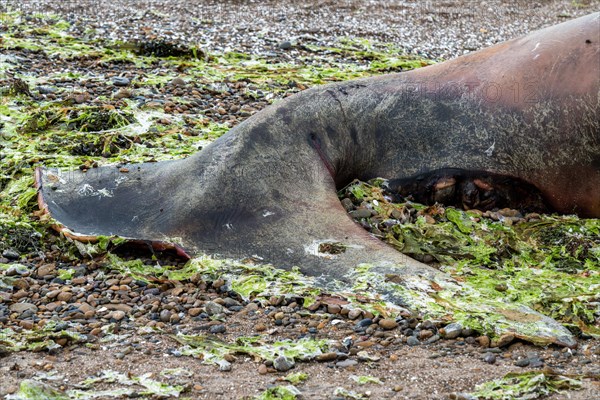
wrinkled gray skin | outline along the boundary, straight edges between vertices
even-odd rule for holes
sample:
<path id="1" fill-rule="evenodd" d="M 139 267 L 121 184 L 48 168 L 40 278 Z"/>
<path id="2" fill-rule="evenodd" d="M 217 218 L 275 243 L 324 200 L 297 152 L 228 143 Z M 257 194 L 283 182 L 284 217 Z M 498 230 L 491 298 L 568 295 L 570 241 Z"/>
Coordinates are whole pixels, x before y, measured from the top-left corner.
<path id="1" fill-rule="evenodd" d="M 296 266 L 309 275 L 346 280 L 348 271 L 363 262 L 404 275 L 436 276 L 437 271 L 405 256 L 376 239 L 351 220 L 337 198 L 336 191 L 355 178 L 407 178 L 419 173 L 446 168 L 486 171 L 518 178 L 536 186 L 553 208 L 560 212 L 600 217 L 599 42 L 599 12 L 441 64 L 409 72 L 328 85 L 308 90 L 272 105 L 230 131 L 194 156 L 178 161 L 128 166 L 129 173 L 121 173 L 114 167 L 70 173 L 45 170 L 40 173 L 41 203 L 75 237 L 117 235 L 128 238 L 179 243 L 188 254 L 203 252 L 236 258 L 255 255 L 282 268 Z M 348 246 L 340 255 L 318 253 L 318 243 L 338 242 Z"/>

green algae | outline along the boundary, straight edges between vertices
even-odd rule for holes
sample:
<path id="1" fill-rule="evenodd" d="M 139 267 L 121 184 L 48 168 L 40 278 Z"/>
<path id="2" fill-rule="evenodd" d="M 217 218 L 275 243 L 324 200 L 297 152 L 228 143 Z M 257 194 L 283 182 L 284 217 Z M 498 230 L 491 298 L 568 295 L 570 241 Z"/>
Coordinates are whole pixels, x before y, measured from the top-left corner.
<path id="1" fill-rule="evenodd" d="M 430 207 L 389 203 L 385 198 L 379 184 L 355 183 L 344 192 L 357 202 L 366 201 L 379 213 L 378 221 L 389 219 L 395 210 L 405 210 L 399 214 L 408 215 L 406 207 L 418 210 L 414 219 L 394 226 L 384 235 L 384 239 L 404 253 L 414 257 L 430 256 L 438 267 L 456 279 L 455 285 L 440 281 L 428 286 L 424 280 L 400 278 L 389 273 L 385 276 L 366 265 L 355 269 L 354 290 L 358 292 L 372 290 L 386 294 L 400 304 L 404 303 L 431 318 L 457 320 L 466 326 L 495 337 L 507 332 L 514 332 L 520 338 L 540 344 L 552 342 L 552 336 L 564 336 L 566 331 L 542 316 L 551 317 L 576 332 L 581 331 L 592 336 L 598 336 L 596 305 L 600 286 L 599 219 L 582 219 L 572 216 L 545 215 L 509 224 L 502 217 L 495 219 L 483 217 L 477 213 L 436 206 Z"/>
<path id="2" fill-rule="evenodd" d="M 18 332 L 8 328 L 0 329 L 0 345 L 9 351 L 16 352 L 25 350 L 32 351 L 42 351 L 55 350 L 62 347 L 56 341 L 60 339 L 65 339 L 72 343 L 86 343 L 88 339 L 86 335 L 70 330 L 68 323 L 50 321 L 43 327 L 38 329 L 30 330 L 24 329 Z"/>
<path id="3" fill-rule="evenodd" d="M 77 389 L 61 390 L 55 388 L 50 385 L 39 380 L 32 379 L 21 381 L 18 393 L 6 396 L 6 399 L 15 400 L 84 400 L 102 398 L 177 398 L 184 390 L 184 386 L 166 384 L 153 379 L 150 373 L 140 375 L 126 374 L 110 370 L 103 370 L 98 377 L 89 378 L 77 384 Z M 113 386 L 118 385 L 119 387 L 111 389 L 104 389 L 108 385 Z M 103 387 L 98 389 L 94 387 Z"/>
<path id="4" fill-rule="evenodd" d="M 342 387 L 338 387 L 334 389 L 333 394 L 335 396 L 338 398 L 342 398 L 348 400 L 363 400 L 368 398 L 368 396 L 362 394 L 355 391 L 349 390 Z"/>
<path id="5" fill-rule="evenodd" d="M 292 385 L 288 385 L 286 386 L 276 386 L 269 388 L 259 395 L 253 397 L 254 400 L 293 400 L 298 399 L 301 394 L 299 390 Z"/>
<path id="6" fill-rule="evenodd" d="M 308 374 L 303 372 L 299 372 L 295 373 L 291 373 L 287 375 L 282 379 L 286 381 L 287 381 L 294 385 L 296 385 L 305 381 L 309 378 Z"/>
<path id="7" fill-rule="evenodd" d="M 575 390 L 580 389 L 582 384 L 581 377 L 570 377 L 550 372 L 531 371 L 523 373 L 509 373 L 502 378 L 481 384 L 477 386 L 475 391 L 469 394 L 477 399 L 494 400 L 529 400 L 538 399 L 554 393 L 560 393 L 567 390 Z"/>
<path id="8" fill-rule="evenodd" d="M 238 337 L 235 343 L 230 343 L 213 336 L 205 335 L 189 335 L 179 334 L 172 337 L 184 346 L 180 350 L 183 355 L 198 357 L 205 363 L 210 364 L 220 365 L 225 361 L 224 357 L 230 354 L 244 354 L 251 355 L 260 359 L 272 361 L 279 356 L 284 356 L 289 359 L 297 361 L 308 361 L 323 353 L 328 347 L 328 340 L 316 340 L 308 338 L 303 338 L 296 341 L 287 340 L 270 343 L 265 343 L 264 338 L 258 337 Z"/>
<path id="9" fill-rule="evenodd" d="M 356 375 L 351 375 L 350 378 L 352 380 L 360 385 L 371 384 L 383 384 L 383 382 L 378 378 L 373 376 L 365 375 L 358 376 Z"/>

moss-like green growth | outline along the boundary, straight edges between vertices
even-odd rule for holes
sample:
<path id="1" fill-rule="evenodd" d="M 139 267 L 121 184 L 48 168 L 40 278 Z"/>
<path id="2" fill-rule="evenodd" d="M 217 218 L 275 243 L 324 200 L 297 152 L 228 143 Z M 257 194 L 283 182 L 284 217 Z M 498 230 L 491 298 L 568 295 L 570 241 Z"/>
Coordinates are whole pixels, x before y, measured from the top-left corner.
<path id="1" fill-rule="evenodd" d="M 59 339 L 66 339 L 71 343 L 83 343 L 87 342 L 87 336 L 68 329 L 69 327 L 68 323 L 60 323 L 53 321 L 49 321 L 43 328 L 32 330 L 24 330 L 17 332 L 9 328 L 0 329 L 0 345 L 10 351 L 20 351 L 24 350 L 35 351 L 53 350 L 62 347 L 55 342 Z"/>
<path id="2" fill-rule="evenodd" d="M 297 399 L 301 392 L 292 385 L 286 386 L 275 386 L 268 389 L 259 395 L 252 398 L 255 400 L 293 400 Z"/>
<path id="3" fill-rule="evenodd" d="M 475 398 L 489 400 L 530 400 L 542 398 L 548 395 L 568 390 L 575 390 L 580 388 L 582 383 L 580 377 L 569 377 L 554 373 L 546 372 L 531 371 L 523 373 L 510 373 L 502 378 L 481 384 L 477 386 L 475 392 L 470 394 Z"/>
<path id="4" fill-rule="evenodd" d="M 404 281 L 394 286 L 394 277 L 387 277 L 389 287 L 381 291 L 396 291 L 398 297 L 409 303 L 418 304 L 438 318 L 453 310 L 453 317 L 478 330 L 491 333 L 501 325 L 510 321 L 520 324 L 524 336 L 535 342 L 536 330 L 535 316 L 517 306 L 526 306 L 565 324 L 576 332 L 581 331 L 593 336 L 600 334 L 596 326 L 599 316 L 596 309 L 600 284 L 600 219 L 581 219 L 571 216 L 534 215 L 528 218 L 513 219 L 498 213 L 483 214 L 438 206 L 426 207 L 409 203 L 392 205 L 387 199 L 379 181 L 374 184 L 358 182 L 345 189 L 342 193 L 357 205 L 367 206 L 377 211 L 378 215 L 367 220 L 373 230 L 378 230 L 381 237 L 404 253 L 421 260 L 430 259 L 439 269 L 452 275 L 462 285 L 454 287 L 439 286 L 433 295 L 424 296 L 408 289 L 411 283 Z M 368 266 L 356 269 L 355 290 L 368 290 L 377 279 L 376 274 Z M 489 315 L 484 302 L 496 310 Z M 523 326 L 529 318 L 530 328 Z"/>

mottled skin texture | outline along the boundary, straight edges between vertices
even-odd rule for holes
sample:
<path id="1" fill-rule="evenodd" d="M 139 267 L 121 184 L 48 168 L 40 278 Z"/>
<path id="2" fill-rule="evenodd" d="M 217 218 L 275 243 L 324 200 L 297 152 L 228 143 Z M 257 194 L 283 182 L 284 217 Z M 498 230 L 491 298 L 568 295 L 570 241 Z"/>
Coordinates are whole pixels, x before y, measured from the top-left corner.
<path id="1" fill-rule="evenodd" d="M 190 254 L 204 252 L 237 258 L 255 255 L 280 267 L 299 266 L 304 273 L 348 280 L 347 274 L 356 264 L 365 262 L 409 275 L 437 275 L 436 271 L 405 256 L 377 240 L 350 219 L 337 198 L 336 191 L 354 178 L 365 179 L 376 177 L 400 180 L 424 173 L 451 168 L 481 171 L 519 179 L 536 188 L 549 206 L 559 212 L 600 218 L 600 152 L 599 103 L 600 52 L 599 13 L 595 13 L 444 63 L 408 72 L 318 87 L 295 95 L 258 113 L 192 157 L 172 162 L 128 166 L 130 173 L 121 173 L 114 167 L 66 175 L 58 182 L 52 171 L 40 172 L 41 200 L 53 217 L 77 236 L 113 235 L 155 241 L 175 241 Z M 317 243 L 330 241 L 346 244 L 347 250 L 339 255 L 316 254 Z"/>

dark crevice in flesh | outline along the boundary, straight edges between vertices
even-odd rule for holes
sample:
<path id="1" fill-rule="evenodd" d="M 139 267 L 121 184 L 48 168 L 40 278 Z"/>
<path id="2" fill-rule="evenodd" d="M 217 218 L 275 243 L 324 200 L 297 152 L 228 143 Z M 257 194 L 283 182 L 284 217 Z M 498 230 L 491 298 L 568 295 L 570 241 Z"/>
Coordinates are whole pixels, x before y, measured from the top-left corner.
<path id="1" fill-rule="evenodd" d="M 409 200 L 429 205 L 436 203 L 464 209 L 477 209 L 483 211 L 506 208 L 514 209 L 524 212 L 550 213 L 554 211 L 548 204 L 539 190 L 533 185 L 519 178 L 491 173 L 484 171 L 476 171 L 457 169 L 440 169 L 406 178 L 389 180 L 388 185 L 390 192 L 398 196 L 397 201 Z"/>

